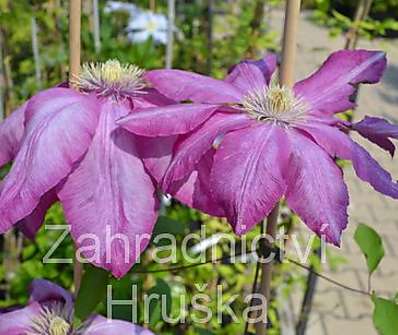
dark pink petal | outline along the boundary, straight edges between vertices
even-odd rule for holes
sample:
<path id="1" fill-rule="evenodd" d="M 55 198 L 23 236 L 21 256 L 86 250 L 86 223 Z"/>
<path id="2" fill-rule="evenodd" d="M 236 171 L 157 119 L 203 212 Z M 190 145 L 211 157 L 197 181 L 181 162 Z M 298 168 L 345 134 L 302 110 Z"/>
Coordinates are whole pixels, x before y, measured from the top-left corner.
<path id="1" fill-rule="evenodd" d="M 211 194 L 211 190 L 210 175 L 215 149 L 210 149 L 202 158 L 197 165 L 195 169 L 186 181 L 181 181 L 174 184 L 171 191 L 172 196 L 189 207 L 194 208 L 213 216 L 224 217 L 225 213 L 223 209 L 214 199 Z"/>
<path id="2" fill-rule="evenodd" d="M 55 190 L 50 190 L 42 196 L 38 205 L 33 212 L 23 219 L 17 223 L 17 228 L 21 230 L 26 237 L 32 240 L 34 239 L 36 234 L 40 228 L 44 221 L 46 213 L 50 208 L 58 199 Z"/>
<path id="3" fill-rule="evenodd" d="M 87 325 L 82 329 L 84 335 L 154 335 L 151 331 L 126 321 L 116 320 L 111 320 L 98 315 L 93 317 L 87 321 Z"/>
<path id="4" fill-rule="evenodd" d="M 158 205 L 153 184 L 137 154 L 136 144 L 133 136 L 125 130 L 117 127 L 115 121 L 130 111 L 124 106 L 109 100 L 103 104 L 100 114 L 100 118 L 97 130 L 89 149 L 79 165 L 70 175 L 65 182 L 58 195 L 63 205 L 67 219 L 71 226 L 71 233 L 80 251 L 89 261 L 110 271 L 117 277 L 125 275 L 138 258 L 149 242 L 154 224 L 157 216 L 156 211 Z M 93 243 L 97 243 L 100 247 L 94 248 Z"/>
<path id="5" fill-rule="evenodd" d="M 310 105 L 311 111 L 330 114 L 341 112 L 354 107 L 355 103 L 353 96 L 356 91 L 356 86 L 361 83 L 377 83 L 380 79 L 386 67 L 386 58 L 385 53 L 378 51 L 357 50 L 353 51 L 346 50 L 343 50 L 332 53 L 324 64 L 313 74 L 309 77 L 297 83 L 294 87 L 296 94 L 304 98 Z"/>
<path id="6" fill-rule="evenodd" d="M 42 279 L 34 279 L 30 286 L 30 293 L 31 293 L 29 302 L 30 304 L 36 302 L 42 304 L 61 303 L 67 312 L 69 317 L 73 310 L 73 298 L 71 294 L 67 291 L 61 287 L 49 281 Z"/>
<path id="7" fill-rule="evenodd" d="M 31 331 L 32 321 L 33 320 L 40 315 L 41 309 L 40 304 L 36 303 L 31 303 L 27 307 L 15 310 L 11 312 L 0 314 L 0 335 L 22 335 L 27 334 Z"/>
<path id="8" fill-rule="evenodd" d="M 164 177 L 163 186 L 163 191 L 169 192 L 169 187 L 176 181 L 182 180 L 189 176 L 194 170 L 197 163 L 201 160 L 202 156 L 212 148 L 213 143 L 218 136 L 226 134 L 229 131 L 247 127 L 256 123 L 255 121 L 249 118 L 244 114 L 218 113 L 213 116 L 200 127 L 192 132 L 180 138 L 176 145 L 173 158 Z"/>
<path id="9" fill-rule="evenodd" d="M 61 88 L 54 88 L 40 93 L 31 99 L 25 112 L 26 122 L 25 134 L 19 151 L 14 160 L 13 166 L 4 181 L 0 198 L 0 232 L 6 231 L 15 223 L 29 215 L 37 206 L 42 196 L 48 191 L 55 186 L 71 171 L 73 164 L 81 158 L 90 143 L 98 121 L 97 112 L 97 101 L 91 97 L 82 95 L 69 89 Z"/>
<path id="10" fill-rule="evenodd" d="M 27 102 L 13 112 L 0 124 L 0 167 L 4 165 L 13 160 L 19 150 L 21 141 L 23 136 L 25 127 L 24 125 L 25 117 L 25 113 Z"/>
<path id="11" fill-rule="evenodd" d="M 398 125 L 391 124 L 391 123 L 384 119 L 375 117 L 370 117 L 366 116 L 364 119 L 359 122 L 352 124 L 352 128 L 358 132 L 364 137 L 386 150 L 393 156 L 395 151 L 395 146 L 389 138 L 398 139 Z"/>
<path id="12" fill-rule="evenodd" d="M 290 140 L 291 152 L 286 178 L 287 185 L 286 198 L 288 206 L 298 214 L 303 220 L 306 225 L 319 236 L 324 236 L 327 241 L 340 246 L 341 233 L 347 227 L 347 208 L 349 201 L 347 188 L 343 180 L 343 175 L 341 170 L 326 152 L 305 136 L 294 130 L 287 130 L 288 135 Z"/>
<path id="13" fill-rule="evenodd" d="M 179 70 L 154 70 L 146 73 L 145 77 L 159 92 L 176 101 L 182 101 L 189 100 L 193 102 L 214 104 L 221 103 L 239 103 L 242 97 L 242 93 L 232 85 L 220 80 L 190 72 Z"/>
<path id="14" fill-rule="evenodd" d="M 359 178 L 369 183 L 373 188 L 379 192 L 394 198 L 398 199 L 398 183 L 392 180 L 392 178 L 390 174 L 380 166 L 378 162 L 372 158 L 368 152 L 358 144 L 353 141 L 350 137 L 338 129 L 333 127 L 327 126 L 320 124 L 309 124 L 304 128 L 308 132 L 321 147 L 333 157 L 339 157 L 339 158 L 352 161 L 354 170 Z"/>
<path id="15" fill-rule="evenodd" d="M 158 107 L 148 108 L 131 113 L 117 121 L 117 124 L 129 131 L 135 134 L 143 136 L 154 137 L 177 135 L 186 133 L 192 130 L 202 123 L 207 119 L 217 110 L 218 106 L 214 105 L 197 104 L 181 104 Z"/>
<path id="16" fill-rule="evenodd" d="M 283 171 L 285 170 L 289 152 L 287 138 L 279 126 L 262 124 L 255 127 L 235 131 L 226 135 L 215 155 L 210 178 L 210 183 L 214 199 L 224 208 L 228 219 L 237 234 L 244 234 L 271 212 L 277 202 L 283 195 L 286 189 L 286 184 L 283 177 Z"/>
<path id="17" fill-rule="evenodd" d="M 245 95 L 249 93 L 250 91 L 263 88 L 266 84 L 266 81 L 260 69 L 255 65 L 247 62 L 243 62 L 235 66 L 235 67 L 232 71 L 225 79 L 225 81 L 232 84 L 238 88 Z"/>
<path id="18" fill-rule="evenodd" d="M 165 96 L 161 94 L 156 90 L 152 88 L 147 88 L 144 93 L 133 98 L 133 105 L 134 109 L 139 108 L 148 108 L 158 106 L 162 106 L 174 104 L 176 103 L 174 100 L 170 99 Z"/>
<path id="19" fill-rule="evenodd" d="M 245 94 L 250 90 L 263 87 L 264 85 L 269 84 L 272 75 L 276 69 L 277 63 L 276 55 L 271 54 L 258 61 L 247 60 L 243 61 L 236 65 L 232 67 L 231 71 L 225 79 L 225 81 L 230 83 L 237 87 Z"/>
<path id="20" fill-rule="evenodd" d="M 161 137 L 162 138 L 145 137 L 132 134 L 130 136 L 134 136 L 137 147 L 138 153 L 150 175 L 153 177 L 158 185 L 160 184 L 169 165 L 172 156 L 173 148 L 177 138 L 177 136 Z"/>

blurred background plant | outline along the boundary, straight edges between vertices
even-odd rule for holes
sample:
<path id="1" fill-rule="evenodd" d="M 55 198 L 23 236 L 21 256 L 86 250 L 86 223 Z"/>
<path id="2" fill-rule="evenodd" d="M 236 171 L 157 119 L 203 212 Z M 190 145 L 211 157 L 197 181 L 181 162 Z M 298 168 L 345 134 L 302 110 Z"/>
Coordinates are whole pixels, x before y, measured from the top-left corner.
<path id="1" fill-rule="evenodd" d="M 173 67 L 194 71 L 222 78 L 230 67 L 243 57 L 260 58 L 267 50 L 279 52 L 279 37 L 268 25 L 273 10 L 281 4 L 282 0 L 179 0 L 176 4 L 174 31 L 176 42 L 173 46 Z M 0 0 L 0 120 L 37 91 L 67 80 L 68 62 L 68 0 Z M 167 1 L 144 0 L 126 1 L 84 0 L 83 5 L 82 42 L 82 61 L 104 61 L 112 57 L 148 69 L 164 67 L 166 50 L 165 29 L 168 23 Z M 202 289 L 213 299 L 207 305 L 216 312 L 217 285 L 222 285 L 225 302 L 235 294 L 240 295 L 231 306 L 238 316 L 247 306 L 244 299 L 250 292 L 257 265 L 249 258 L 246 264 L 230 264 L 226 258 L 218 265 L 208 264 L 183 270 L 144 274 L 138 272 L 159 269 L 158 265 L 151 262 L 155 243 L 143 254 L 143 262 L 136 266 L 123 280 L 114 280 L 92 268 L 87 268 L 88 275 L 93 272 L 95 285 L 113 284 L 113 299 L 130 299 L 132 285 L 138 285 L 139 307 L 143 302 L 143 293 L 152 292 L 169 295 L 171 303 L 168 307 L 171 317 L 178 315 L 182 295 L 188 300 Z M 47 278 L 69 288 L 73 282 L 72 264 L 43 264 L 42 259 L 63 232 L 50 229 L 65 222 L 61 207 L 55 204 L 48 214 L 45 222 L 51 228 L 41 229 L 35 242 L 25 240 L 19 232 L 12 232 L 0 237 L 0 308 L 24 303 L 29 295 L 25 289 L 33 278 Z M 198 232 L 205 225 L 208 237 L 223 233 L 235 236 L 225 221 L 203 215 L 173 202 L 165 209 L 156 226 L 154 237 L 163 232 L 173 233 L 178 241 L 177 250 L 181 249 L 182 238 L 189 232 Z M 234 323 L 227 314 L 223 315 L 221 324 L 214 318 L 202 326 L 197 326 L 189 309 L 186 323 L 165 323 L 161 318 L 158 302 L 151 305 L 150 327 L 158 334 L 185 334 L 190 335 L 243 334 L 244 322 Z M 313 10 L 313 17 L 318 23 L 327 26 L 333 34 L 345 33 L 351 28 L 357 2 L 345 0 L 306 0 L 305 6 Z M 288 296 L 296 286 L 304 292 L 309 289 L 307 274 L 299 271 L 291 264 L 282 264 L 277 267 L 275 281 L 277 289 L 272 295 L 280 297 L 271 303 L 270 319 L 271 323 L 270 335 L 280 334 L 279 310 Z M 398 30 L 398 0 L 374 0 L 368 19 L 360 24 L 360 36 L 373 37 L 378 36 L 393 37 Z M 90 286 L 88 290 L 82 290 L 87 298 L 103 303 L 91 306 L 104 314 L 106 308 L 105 290 L 92 290 Z M 67 258 L 73 254 L 72 242 L 68 236 L 58 247 L 54 257 Z M 280 224 L 291 232 L 299 220 L 284 208 Z M 320 272 L 319 242 L 314 242 L 308 266 Z M 131 306 L 113 306 L 113 317 L 131 320 Z M 220 258 L 229 254 L 231 245 L 220 242 L 215 249 Z M 345 260 L 327 251 L 331 269 L 338 266 Z M 258 227 L 248 234 L 249 241 L 260 233 Z M 78 305 L 77 310 L 84 317 L 87 307 Z M 179 252 L 177 264 L 186 264 Z M 0 170 L 0 178 L 4 177 L 7 167 Z M 138 317 L 142 323 L 143 313 L 139 308 Z M 207 284 L 199 289 L 194 283 Z"/>
<path id="2" fill-rule="evenodd" d="M 349 1 L 351 0 L 305 0 L 304 5 L 309 9 L 313 9 L 313 17 L 314 21 L 329 28 L 332 35 L 339 35 L 347 31 L 351 28 L 356 9 L 361 0 Z M 359 31 L 360 35 L 366 38 L 383 37 L 398 37 L 398 0 L 375 0 L 370 2 L 371 4 L 366 20 L 362 21 L 359 26 Z"/>

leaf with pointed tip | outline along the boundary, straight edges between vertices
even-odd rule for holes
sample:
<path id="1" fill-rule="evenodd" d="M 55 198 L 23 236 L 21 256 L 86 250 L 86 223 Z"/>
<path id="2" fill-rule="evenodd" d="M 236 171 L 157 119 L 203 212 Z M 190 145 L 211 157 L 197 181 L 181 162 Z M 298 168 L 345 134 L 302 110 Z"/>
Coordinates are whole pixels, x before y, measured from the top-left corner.
<path id="1" fill-rule="evenodd" d="M 169 285 L 165 281 L 161 279 L 157 279 L 156 285 L 148 291 L 148 297 L 153 297 L 149 301 L 149 323 L 151 327 L 155 326 L 157 322 L 159 322 L 163 317 L 162 312 L 163 314 L 165 310 L 167 316 L 169 316 L 172 309 L 172 302 L 171 289 Z M 165 304 L 165 306 L 162 305 Z"/>
<path id="2" fill-rule="evenodd" d="M 355 232 L 354 237 L 356 242 L 360 248 L 366 259 L 369 273 L 372 274 L 377 268 L 380 262 L 384 256 L 384 249 L 381 237 L 379 235 L 374 229 L 364 224 L 359 224 Z"/>
<path id="3" fill-rule="evenodd" d="M 75 307 L 75 314 L 78 319 L 84 320 L 91 315 L 97 306 L 103 299 L 106 294 L 107 287 L 109 276 L 107 271 L 97 267 L 87 264 L 85 267 L 85 272 L 82 278 L 81 286 L 76 300 Z"/>
<path id="4" fill-rule="evenodd" d="M 374 296 L 372 299 L 375 307 L 373 315 L 373 322 L 375 327 L 380 335 L 396 335 L 398 328 L 398 304 L 397 304 L 390 300 L 385 299 Z"/>

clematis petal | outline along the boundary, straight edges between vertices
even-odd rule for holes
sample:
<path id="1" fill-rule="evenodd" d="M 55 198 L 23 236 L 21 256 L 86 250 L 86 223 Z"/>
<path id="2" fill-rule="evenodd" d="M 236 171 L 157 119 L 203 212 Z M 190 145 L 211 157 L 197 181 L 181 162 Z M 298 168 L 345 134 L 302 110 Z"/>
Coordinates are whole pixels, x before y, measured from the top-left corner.
<path id="1" fill-rule="evenodd" d="M 217 110 L 218 106 L 214 105 L 197 104 L 181 104 L 149 108 L 132 113 L 118 120 L 117 124 L 129 131 L 138 135 L 152 137 L 168 136 L 182 134 L 189 132 L 201 124 L 213 114 Z"/>
<path id="2" fill-rule="evenodd" d="M 202 126 L 185 136 L 181 136 L 175 146 L 173 158 L 164 177 L 162 188 L 164 192 L 168 193 L 171 186 L 175 181 L 183 180 L 191 174 L 194 170 L 196 165 L 201 159 L 203 155 L 211 149 L 214 141 L 221 135 L 223 135 L 232 130 L 248 127 L 256 123 L 255 121 L 243 114 L 217 113 L 206 122 Z"/>
<path id="3" fill-rule="evenodd" d="M 260 89 L 266 85 L 266 81 L 263 74 L 260 69 L 254 64 L 247 62 L 241 62 L 240 64 L 236 65 L 230 74 L 225 78 L 225 82 L 231 83 L 232 84 L 241 90 L 244 95 L 253 90 Z"/>
<path id="4" fill-rule="evenodd" d="M 32 240 L 34 239 L 36 234 L 40 228 L 44 221 L 47 212 L 58 199 L 55 190 L 50 190 L 42 196 L 39 203 L 32 213 L 17 223 L 17 227 L 21 230 L 26 237 Z"/>
<path id="5" fill-rule="evenodd" d="M 175 198 L 184 204 L 213 216 L 223 217 L 226 216 L 224 210 L 214 199 L 211 194 L 211 184 L 209 178 L 215 152 L 215 149 L 210 149 L 207 153 L 202 156 L 202 158 L 196 166 L 196 168 L 186 180 L 174 183 L 170 191 L 174 198 Z"/>
<path id="6" fill-rule="evenodd" d="M 391 123 L 384 119 L 375 117 L 370 117 L 366 116 L 364 119 L 359 122 L 352 124 L 352 129 L 355 130 L 364 137 L 386 150 L 393 156 L 395 151 L 395 146 L 389 138 L 398 139 L 398 125 L 391 124 Z"/>
<path id="7" fill-rule="evenodd" d="M 136 261 L 149 242 L 156 219 L 157 200 L 154 194 L 154 187 L 150 178 L 137 154 L 136 144 L 133 136 L 125 130 L 117 127 L 115 120 L 129 113 L 127 107 L 109 100 L 103 104 L 97 131 L 85 156 L 79 165 L 69 176 L 58 194 L 64 208 L 67 219 L 71 226 L 71 233 L 79 250 L 89 261 L 110 271 L 117 277 L 122 277 Z"/>
<path id="8" fill-rule="evenodd" d="M 71 294 L 67 291 L 61 287 L 49 281 L 42 279 L 36 279 L 31 282 L 30 288 L 30 293 L 31 293 L 29 302 L 30 304 L 36 302 L 41 304 L 56 303 L 62 303 L 69 316 L 72 314 L 73 308 L 73 298 Z"/>
<path id="9" fill-rule="evenodd" d="M 287 138 L 279 126 L 263 124 L 252 128 L 237 130 L 226 135 L 215 155 L 210 178 L 210 183 L 214 199 L 224 208 L 228 219 L 237 234 L 242 234 L 246 232 L 271 212 L 277 202 L 284 194 L 286 187 L 282 172 L 285 170 L 289 153 Z"/>
<path id="10" fill-rule="evenodd" d="M 168 105 L 175 104 L 175 101 L 168 98 L 161 94 L 156 90 L 152 88 L 147 88 L 146 90 L 145 88 L 145 93 L 141 95 L 141 94 L 137 95 L 133 100 L 133 105 L 134 109 L 143 108 L 148 108 L 158 106 L 163 106 Z"/>
<path id="11" fill-rule="evenodd" d="M 241 91 L 234 87 L 233 85 L 226 82 L 198 74 L 180 70 L 154 70 L 146 73 L 145 77 L 159 92 L 176 101 L 182 101 L 189 100 L 194 102 L 215 104 L 230 103 L 239 103 L 242 97 L 243 97 Z"/>
<path id="12" fill-rule="evenodd" d="M 237 87 L 246 95 L 250 90 L 263 87 L 265 85 L 270 83 L 271 77 L 274 72 L 276 68 L 277 62 L 276 55 L 271 54 L 258 61 L 247 60 L 243 61 L 236 65 L 232 67 L 231 71 L 225 79 L 225 81 L 230 83 Z"/>
<path id="13" fill-rule="evenodd" d="M 171 160 L 174 145 L 177 139 L 177 136 L 171 136 L 158 138 L 150 137 L 145 137 L 132 134 L 130 136 L 134 136 L 138 152 L 140 157 L 144 163 L 145 168 L 147 169 L 149 173 L 155 180 L 158 185 L 160 185 Z"/>
<path id="14" fill-rule="evenodd" d="M 41 307 L 39 303 L 34 302 L 26 307 L 9 312 L 3 313 L 0 312 L 0 335 L 20 335 L 27 334 L 31 331 L 32 321 L 35 317 L 39 316 L 41 311 Z"/>
<path id="15" fill-rule="evenodd" d="M 380 79 L 386 67 L 386 57 L 384 53 L 379 51 L 356 50 L 352 51 L 348 50 L 342 50 L 331 54 L 322 66 L 313 74 L 309 77 L 297 83 L 294 88 L 296 94 L 302 97 L 309 103 L 312 110 L 316 113 L 334 114 L 355 107 L 355 102 L 352 97 L 356 91 L 356 86 L 361 83 L 377 83 Z"/>
<path id="16" fill-rule="evenodd" d="M 314 139 L 321 147 L 333 157 L 339 157 L 339 158 L 352 161 L 354 170 L 359 178 L 367 182 L 377 191 L 393 198 L 398 199 L 398 183 L 392 180 L 392 178 L 390 174 L 380 166 L 378 162 L 372 158 L 368 152 L 343 132 L 336 128 L 319 124 L 308 124 L 304 128 Z"/>
<path id="17" fill-rule="evenodd" d="M 346 228 L 348 219 L 347 208 L 349 201 L 347 188 L 343 180 L 343 175 L 341 170 L 326 152 L 305 136 L 294 130 L 287 130 L 290 141 L 291 153 L 289 161 L 289 167 L 286 175 L 287 189 L 285 194 L 288 206 L 299 215 L 307 226 L 319 236 L 324 236 L 327 241 L 340 246 L 341 233 Z"/>
<path id="18" fill-rule="evenodd" d="M 155 335 L 149 330 L 133 324 L 129 322 L 120 320 L 111 320 L 101 316 L 97 315 L 89 319 L 86 326 L 84 326 L 82 330 L 84 335 L 119 335 L 123 334 L 130 335 Z"/>
<path id="19" fill-rule="evenodd" d="M 84 96 L 72 90 L 63 88 L 53 88 L 38 94 L 30 100 L 25 113 L 26 121 L 25 135 L 18 153 L 14 160 L 13 166 L 5 179 L 0 197 L 0 232 L 6 231 L 15 223 L 29 215 L 37 206 L 42 195 L 58 184 L 71 170 L 74 162 L 80 159 L 86 150 L 91 140 L 97 124 L 97 101 L 89 96 Z"/>
<path id="20" fill-rule="evenodd" d="M 25 127 L 24 125 L 25 117 L 25 113 L 26 107 L 28 103 L 27 102 L 18 108 L 0 124 L 0 141 L 1 145 L 0 150 L 0 167 L 8 163 L 13 160 L 17 153 L 20 147 L 21 142 L 23 137 Z"/>

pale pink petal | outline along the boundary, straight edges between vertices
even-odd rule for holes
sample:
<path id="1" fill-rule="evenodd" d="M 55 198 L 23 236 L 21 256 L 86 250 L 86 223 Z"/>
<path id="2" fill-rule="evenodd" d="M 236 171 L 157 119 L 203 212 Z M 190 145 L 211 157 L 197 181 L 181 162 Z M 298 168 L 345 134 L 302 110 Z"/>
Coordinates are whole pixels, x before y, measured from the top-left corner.
<path id="1" fill-rule="evenodd" d="M 25 113 L 27 102 L 13 112 L 0 124 L 0 167 L 4 165 L 13 160 L 17 153 L 20 147 L 20 144 L 22 140 L 25 128 L 24 124 L 25 118 Z"/>
<path id="2" fill-rule="evenodd" d="M 175 198 L 184 204 L 213 216 L 224 217 L 225 213 L 224 209 L 215 201 L 211 194 L 211 190 L 210 175 L 215 149 L 210 149 L 202 158 L 196 166 L 195 170 L 191 174 L 187 180 L 174 183 L 170 191 L 174 198 Z"/>
<path id="3" fill-rule="evenodd" d="M 29 215 L 38 205 L 42 196 L 56 185 L 71 171 L 73 164 L 81 158 L 90 143 L 98 121 L 97 110 L 97 102 L 94 98 L 82 95 L 69 89 L 61 88 L 54 88 L 40 93 L 31 99 L 26 110 L 26 130 L 21 146 L 10 171 L 4 180 L 0 200 L 0 232 L 6 231 L 14 224 Z"/>
<path id="4" fill-rule="evenodd" d="M 361 83 L 377 83 L 380 79 L 386 67 L 386 57 L 384 53 L 379 51 L 355 50 L 356 51 L 344 50 L 332 53 L 324 64 L 313 74 L 309 77 L 297 83 L 294 88 L 297 95 L 305 99 L 309 104 L 312 111 L 331 115 L 332 114 L 344 111 L 355 106 L 354 95 L 356 91 L 356 86 Z"/>
<path id="5" fill-rule="evenodd" d="M 210 178 L 210 183 L 213 197 L 225 210 L 228 219 L 237 234 L 243 234 L 268 215 L 286 190 L 286 184 L 283 176 L 289 153 L 287 138 L 281 128 L 275 125 L 262 124 L 255 127 L 235 131 L 226 135 L 215 155 Z"/>
<path id="6" fill-rule="evenodd" d="M 277 62 L 276 55 L 271 54 L 258 61 L 247 60 L 243 61 L 236 65 L 232 67 L 231 71 L 225 79 L 225 81 L 230 83 L 237 87 L 246 95 L 251 89 L 261 88 L 265 85 L 270 83 L 271 77 L 274 72 L 276 68 Z"/>
<path id="7" fill-rule="evenodd" d="M 88 320 L 86 324 L 82 329 L 84 335 L 154 335 L 151 331 L 142 327 L 138 326 L 126 321 L 118 320 L 111 320 L 101 316 L 97 315 Z"/>
<path id="8" fill-rule="evenodd" d="M 375 117 L 370 117 L 366 116 L 364 119 L 359 122 L 352 124 L 352 129 L 353 129 L 372 142 L 378 145 L 382 148 L 386 150 L 393 156 L 395 151 L 395 146 L 390 138 L 398 139 L 398 125 L 393 124 L 384 119 Z"/>
<path id="9" fill-rule="evenodd" d="M 41 309 L 40 304 L 36 303 L 31 303 L 27 307 L 4 313 L 0 313 L 0 335 L 24 335 L 31 331 L 32 321 L 33 320 L 40 315 Z"/>
<path id="10" fill-rule="evenodd" d="M 188 134 L 180 137 L 174 151 L 174 155 L 169 167 L 168 168 L 163 181 L 163 191 L 168 192 L 172 184 L 177 181 L 182 180 L 189 176 L 194 170 L 196 165 L 201 159 L 203 155 L 211 149 L 216 138 L 225 134 L 229 131 L 247 127 L 257 123 L 244 114 L 221 113 L 217 113 L 199 128 Z"/>
<path id="11" fill-rule="evenodd" d="M 294 130 L 285 130 L 289 136 L 291 151 L 286 177 L 287 186 L 287 190 L 285 194 L 288 206 L 299 215 L 307 226 L 319 236 L 323 236 L 327 242 L 330 242 L 336 245 L 340 245 L 342 231 L 346 228 L 348 219 L 347 208 L 349 200 L 347 188 L 343 180 L 343 175 L 341 170 L 327 153 L 308 138 Z"/>
<path id="12" fill-rule="evenodd" d="M 42 225 L 44 221 L 46 213 L 57 200 L 57 196 L 55 190 L 50 190 L 42 196 L 38 205 L 30 215 L 21 220 L 17 224 L 17 228 L 21 230 L 26 237 L 32 240 L 34 239 L 36 234 Z"/>
<path id="13" fill-rule="evenodd" d="M 184 101 L 189 100 L 193 102 L 214 104 L 221 103 L 238 103 L 243 98 L 241 91 L 230 84 L 220 80 L 190 72 L 179 70 L 154 70 L 146 73 L 145 77 L 159 92 L 176 101 Z"/>
<path id="14" fill-rule="evenodd" d="M 66 217 L 71 227 L 71 233 L 78 248 L 89 261 L 110 271 L 117 277 L 123 277 L 137 260 L 141 253 L 148 245 L 157 216 L 156 211 L 158 205 L 153 184 L 142 163 L 138 156 L 134 137 L 125 130 L 117 127 L 115 120 L 127 114 L 129 110 L 124 106 L 109 100 L 103 104 L 100 114 L 100 119 L 96 133 L 90 146 L 85 156 L 79 165 L 68 178 L 58 194 L 64 208 Z M 93 247 L 94 243 L 98 243 L 99 247 Z"/>
<path id="15" fill-rule="evenodd" d="M 118 120 L 117 124 L 129 131 L 135 134 L 143 136 L 154 137 L 177 135 L 186 133 L 194 129 L 205 121 L 217 110 L 218 105 L 194 104 L 181 104 L 158 107 L 148 108 L 134 112 Z"/>
<path id="16" fill-rule="evenodd" d="M 320 124 L 308 124 L 308 125 L 300 127 L 308 132 L 323 149 L 333 157 L 339 157 L 339 158 L 352 161 L 354 170 L 359 178 L 369 183 L 373 188 L 379 192 L 394 198 L 398 199 L 398 183 L 392 180 L 392 178 L 390 174 L 380 166 L 378 162 L 372 158 L 368 152 L 358 144 L 353 141 L 350 137 L 338 129 L 333 127 L 327 126 Z"/>

